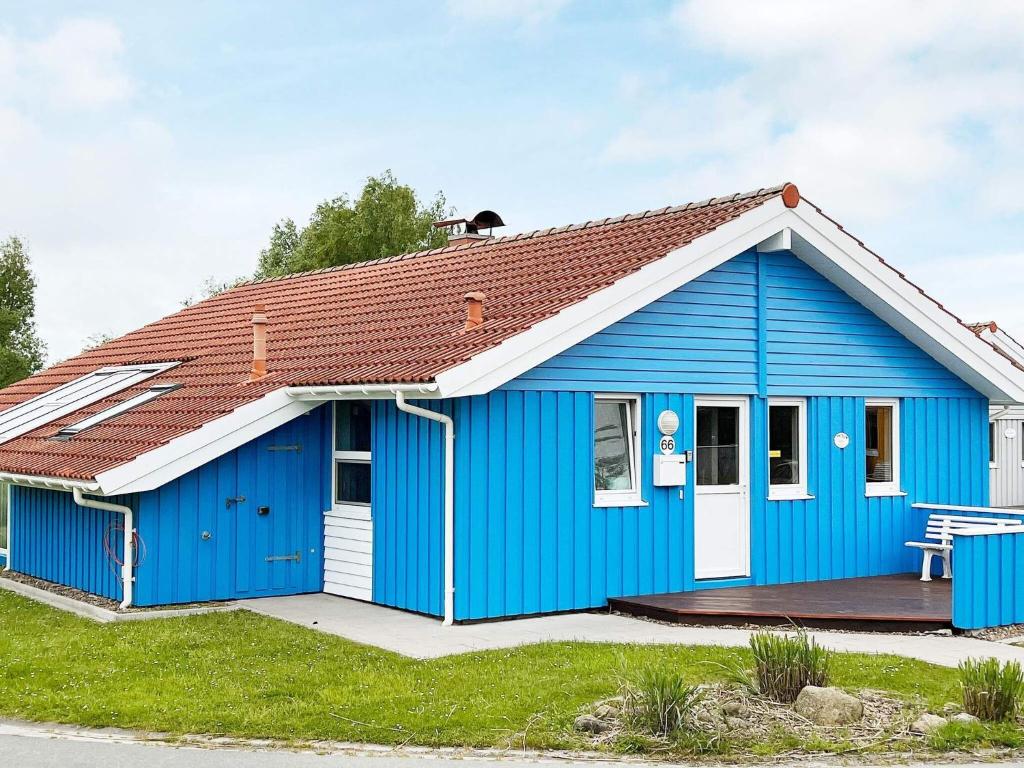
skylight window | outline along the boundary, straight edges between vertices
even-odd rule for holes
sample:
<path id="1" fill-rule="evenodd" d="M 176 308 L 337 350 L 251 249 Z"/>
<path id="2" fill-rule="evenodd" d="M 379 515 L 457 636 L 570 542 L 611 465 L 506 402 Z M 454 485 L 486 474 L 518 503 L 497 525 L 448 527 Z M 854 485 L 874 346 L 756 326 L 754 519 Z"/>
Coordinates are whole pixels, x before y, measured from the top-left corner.
<path id="1" fill-rule="evenodd" d="M 153 400 L 168 392 L 180 388 L 181 384 L 158 384 L 151 387 L 146 391 L 102 411 L 92 415 L 77 423 L 60 429 L 57 434 L 60 437 L 72 437 L 82 431 Z"/>
<path id="2" fill-rule="evenodd" d="M 0 443 L 5 442 L 106 398 L 176 366 L 178 362 L 105 367 L 55 388 L 8 409 L 0 412 Z"/>

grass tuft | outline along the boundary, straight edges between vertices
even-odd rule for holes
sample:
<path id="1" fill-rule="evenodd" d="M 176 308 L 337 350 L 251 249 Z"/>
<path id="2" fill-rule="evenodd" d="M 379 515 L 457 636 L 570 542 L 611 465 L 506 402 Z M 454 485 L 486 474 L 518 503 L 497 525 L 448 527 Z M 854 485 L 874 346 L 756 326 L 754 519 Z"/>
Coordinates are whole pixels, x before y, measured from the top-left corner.
<path id="1" fill-rule="evenodd" d="M 1016 718 L 1024 692 L 1024 673 L 1019 663 L 1014 660 L 1001 665 L 997 658 L 982 659 L 970 659 L 960 664 L 959 671 L 964 710 L 982 720 L 994 722 L 1012 720 Z"/>
<path id="2" fill-rule="evenodd" d="M 753 677 L 742 674 L 735 675 L 737 681 L 753 689 L 759 694 L 782 703 L 791 703 L 795 701 L 800 691 L 808 685 L 825 686 L 829 684 L 832 654 L 818 645 L 802 630 L 793 635 L 786 635 L 761 630 L 750 637 L 750 646 L 754 659 Z"/>
<path id="3" fill-rule="evenodd" d="M 671 668 L 648 664 L 640 667 L 623 679 L 620 690 L 623 702 L 622 711 L 627 724 L 634 729 L 657 736 L 672 737 L 686 729 L 689 715 L 702 696 L 698 686 L 687 683 L 681 674 Z"/>

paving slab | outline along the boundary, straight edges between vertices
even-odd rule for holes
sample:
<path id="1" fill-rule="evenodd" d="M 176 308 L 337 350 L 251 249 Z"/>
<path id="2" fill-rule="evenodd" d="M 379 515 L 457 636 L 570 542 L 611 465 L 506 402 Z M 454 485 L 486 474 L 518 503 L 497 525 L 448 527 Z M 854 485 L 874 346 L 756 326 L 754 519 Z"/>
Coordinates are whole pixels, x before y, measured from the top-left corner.
<path id="1" fill-rule="evenodd" d="M 667 625 L 609 613 L 576 613 L 444 627 L 437 619 L 323 593 L 238 601 L 238 607 L 417 659 L 430 659 L 470 652 L 508 648 L 543 642 L 585 642 L 739 647 L 746 646 L 753 631 L 734 628 Z M 1024 662 L 1024 648 L 962 636 L 913 635 L 811 631 L 811 635 L 823 646 L 838 651 L 899 655 L 953 668 L 966 658 L 989 657 Z"/>

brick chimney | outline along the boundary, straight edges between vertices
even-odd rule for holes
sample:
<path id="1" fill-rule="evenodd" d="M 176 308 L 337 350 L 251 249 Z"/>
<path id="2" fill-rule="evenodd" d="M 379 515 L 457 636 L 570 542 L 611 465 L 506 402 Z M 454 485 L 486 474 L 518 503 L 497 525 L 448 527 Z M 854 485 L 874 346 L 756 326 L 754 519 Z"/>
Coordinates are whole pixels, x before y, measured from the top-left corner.
<path id="1" fill-rule="evenodd" d="M 264 304 L 257 304 L 254 308 L 254 313 L 251 321 L 253 329 L 253 358 L 249 381 L 254 382 L 266 376 L 267 372 L 267 337 L 266 333 L 267 319 L 264 313 Z"/>
<path id="2" fill-rule="evenodd" d="M 469 331 L 482 325 L 484 321 L 483 308 L 485 297 L 484 292 L 474 291 L 465 294 L 467 314 L 463 331 Z"/>
<path id="3" fill-rule="evenodd" d="M 492 237 L 493 228 L 505 226 L 499 214 L 489 210 L 485 210 L 476 214 L 472 219 L 456 218 L 433 222 L 434 228 L 446 230 L 448 237 L 448 245 L 452 246 L 488 240 Z M 481 229 L 487 229 L 487 234 L 482 233 Z"/>

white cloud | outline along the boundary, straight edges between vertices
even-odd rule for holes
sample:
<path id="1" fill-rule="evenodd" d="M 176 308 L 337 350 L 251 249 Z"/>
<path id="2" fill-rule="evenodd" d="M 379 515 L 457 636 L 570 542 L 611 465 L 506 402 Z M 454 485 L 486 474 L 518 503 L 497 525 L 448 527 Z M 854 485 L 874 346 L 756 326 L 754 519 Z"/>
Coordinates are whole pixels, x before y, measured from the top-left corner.
<path id="1" fill-rule="evenodd" d="M 133 86 L 130 79 L 120 68 L 119 59 L 124 49 L 120 30 L 108 22 L 84 19 L 65 21 L 48 38 L 25 45 L 26 64 L 42 73 L 49 88 L 52 101 L 57 105 L 78 108 L 92 108 L 101 107 L 125 99 L 131 94 Z"/>
<path id="2" fill-rule="evenodd" d="M 556 16 L 569 4 L 570 0 L 447 0 L 447 10 L 450 15 L 470 21 L 506 21 L 519 22 L 526 26 L 534 26 L 550 20 Z"/>
<path id="3" fill-rule="evenodd" d="M 678 4 L 671 18 L 690 51 L 733 59 L 738 73 L 705 89 L 670 89 L 637 105 L 636 118 L 606 147 L 605 158 L 611 162 L 647 162 L 664 166 L 666 192 L 684 196 L 750 188 L 789 179 L 833 210 L 857 218 L 886 217 L 942 184 L 973 185 L 979 190 L 975 205 L 988 206 L 1024 172 L 1024 48 L 1024 3 L 980 2 L 964 5 L 923 2 L 868 2 L 837 4 L 798 1 L 726 3 L 695 0 Z M 1021 211 L 1020 195 L 999 200 L 1004 212 Z M 983 170 L 981 151 L 1000 158 L 999 167 Z"/>

